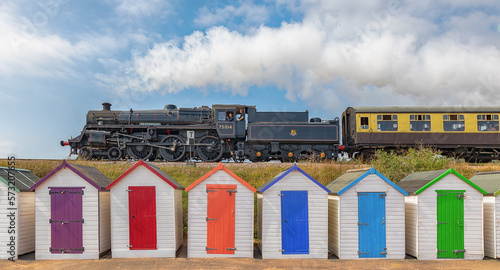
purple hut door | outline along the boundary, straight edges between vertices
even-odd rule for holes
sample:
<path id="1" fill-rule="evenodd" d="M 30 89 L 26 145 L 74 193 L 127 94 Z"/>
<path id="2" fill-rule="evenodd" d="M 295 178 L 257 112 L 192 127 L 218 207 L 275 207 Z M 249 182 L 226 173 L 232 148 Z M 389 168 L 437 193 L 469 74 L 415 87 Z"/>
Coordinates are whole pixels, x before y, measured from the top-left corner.
<path id="1" fill-rule="evenodd" d="M 49 221 L 51 224 L 51 242 L 50 253 L 83 253 L 84 249 L 83 244 L 83 227 L 82 204 L 83 188 L 79 187 L 66 187 L 58 188 L 52 187 L 49 192 L 51 199 L 51 218 Z"/>

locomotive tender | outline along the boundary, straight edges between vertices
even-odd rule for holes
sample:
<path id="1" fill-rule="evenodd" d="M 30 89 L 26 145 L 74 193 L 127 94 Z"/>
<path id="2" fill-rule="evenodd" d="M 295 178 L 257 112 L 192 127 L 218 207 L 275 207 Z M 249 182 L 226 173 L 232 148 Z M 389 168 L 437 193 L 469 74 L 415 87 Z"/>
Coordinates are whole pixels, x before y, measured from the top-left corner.
<path id="1" fill-rule="evenodd" d="M 61 145 L 71 146 L 71 153 L 86 159 L 94 158 L 116 160 L 128 158 L 148 160 L 161 159 L 168 161 L 180 161 L 190 158 L 213 162 L 231 158 L 236 161 L 248 159 L 252 161 L 265 161 L 273 159 L 290 160 L 305 158 L 314 158 L 337 159 L 339 152 L 340 131 L 338 118 L 333 120 L 309 119 L 308 111 L 302 112 L 258 112 L 254 106 L 236 105 L 213 105 L 212 108 L 205 106 L 193 108 L 178 108 L 173 104 L 166 105 L 163 110 L 113 111 L 110 103 L 103 103 L 103 110 L 92 110 L 87 113 L 86 123 L 80 135 L 65 142 L 61 140 Z"/>

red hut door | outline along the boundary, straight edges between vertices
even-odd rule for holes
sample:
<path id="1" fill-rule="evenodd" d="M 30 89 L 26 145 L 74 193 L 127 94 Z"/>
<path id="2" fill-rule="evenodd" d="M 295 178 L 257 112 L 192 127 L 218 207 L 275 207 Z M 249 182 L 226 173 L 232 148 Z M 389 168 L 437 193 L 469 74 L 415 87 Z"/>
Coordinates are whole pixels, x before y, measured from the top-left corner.
<path id="1" fill-rule="evenodd" d="M 206 248 L 207 254 L 234 254 L 235 250 L 235 207 L 236 185 L 223 185 L 207 184 L 206 188 L 208 201 L 207 202 L 207 244 Z"/>
<path id="2" fill-rule="evenodd" d="M 130 243 L 129 246 L 130 250 L 144 250 L 157 249 L 157 239 L 156 216 L 156 209 L 155 186 L 129 186 L 129 234 Z"/>

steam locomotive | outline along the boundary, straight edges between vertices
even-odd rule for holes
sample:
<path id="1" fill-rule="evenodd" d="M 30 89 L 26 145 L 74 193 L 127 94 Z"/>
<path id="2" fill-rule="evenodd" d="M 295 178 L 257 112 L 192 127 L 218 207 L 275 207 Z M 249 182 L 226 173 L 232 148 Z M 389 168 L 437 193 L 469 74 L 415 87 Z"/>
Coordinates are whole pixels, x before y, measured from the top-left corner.
<path id="1" fill-rule="evenodd" d="M 338 118 L 331 120 L 322 120 L 316 117 L 309 119 L 309 112 L 258 112 L 255 106 L 237 105 L 215 105 L 211 107 L 179 108 L 175 105 L 169 104 L 159 110 L 113 111 L 110 103 L 103 103 L 103 110 L 92 110 L 87 113 L 85 125 L 80 135 L 61 142 L 62 146 L 71 146 L 71 153 L 85 159 L 103 159 L 116 160 L 127 158 L 149 160 L 162 159 L 168 161 L 179 161 L 190 159 L 212 162 L 224 159 L 260 161 L 266 161 L 274 159 L 291 160 L 316 158 L 325 159 L 336 159 L 339 154 L 340 131 Z"/>

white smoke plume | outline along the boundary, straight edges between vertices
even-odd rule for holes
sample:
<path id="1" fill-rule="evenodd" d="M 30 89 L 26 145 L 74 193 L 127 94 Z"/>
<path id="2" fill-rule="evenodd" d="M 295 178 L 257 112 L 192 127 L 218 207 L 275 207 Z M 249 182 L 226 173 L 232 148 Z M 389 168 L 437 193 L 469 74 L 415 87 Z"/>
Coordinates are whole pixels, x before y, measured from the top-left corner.
<path id="1" fill-rule="evenodd" d="M 275 86 L 286 91 L 286 97 L 293 101 L 298 99 L 326 108 L 335 105 L 491 105 L 496 104 L 500 97 L 500 80 L 498 70 L 500 59 L 500 2 L 492 1 L 415 1 L 309 1 L 305 0 L 292 7 L 305 13 L 301 22 L 283 22 L 280 27 L 273 28 L 262 25 L 243 33 L 220 26 L 215 26 L 204 32 L 195 32 L 185 37 L 181 43 L 174 41 L 155 44 L 147 53 L 135 54 L 128 67 L 129 89 L 152 92 L 176 93 L 190 88 L 215 89 L 245 95 L 250 86 Z"/>

